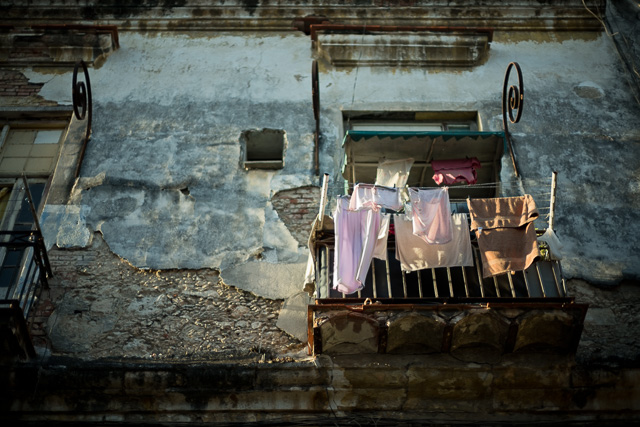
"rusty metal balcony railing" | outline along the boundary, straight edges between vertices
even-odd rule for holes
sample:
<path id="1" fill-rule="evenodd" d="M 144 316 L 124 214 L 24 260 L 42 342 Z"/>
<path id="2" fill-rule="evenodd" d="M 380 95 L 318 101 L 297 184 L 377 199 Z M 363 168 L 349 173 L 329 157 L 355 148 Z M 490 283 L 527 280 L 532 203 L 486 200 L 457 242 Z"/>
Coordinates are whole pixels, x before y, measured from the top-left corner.
<path id="1" fill-rule="evenodd" d="M 482 278 L 482 268 L 476 239 L 472 238 L 474 261 L 474 267 L 447 267 L 427 269 L 411 272 L 402 272 L 399 261 L 395 257 L 395 242 L 393 235 L 389 236 L 387 260 L 373 259 L 363 289 L 354 294 L 345 295 L 333 289 L 334 235 L 325 231 L 316 243 L 316 270 L 317 274 L 316 295 L 317 300 L 330 299 L 361 299 L 366 298 L 379 299 L 430 299 L 434 301 L 448 299 L 472 298 L 482 299 L 505 298 L 567 298 L 566 286 L 560 262 L 549 258 L 549 253 L 545 243 L 540 241 L 541 258 L 526 270 L 507 273 L 487 278 Z"/>

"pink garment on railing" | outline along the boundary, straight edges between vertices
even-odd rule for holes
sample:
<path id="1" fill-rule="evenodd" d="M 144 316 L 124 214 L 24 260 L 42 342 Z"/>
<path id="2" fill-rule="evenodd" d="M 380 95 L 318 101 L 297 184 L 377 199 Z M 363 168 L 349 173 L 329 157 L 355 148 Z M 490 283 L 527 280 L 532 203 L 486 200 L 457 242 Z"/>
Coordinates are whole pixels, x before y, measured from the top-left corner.
<path id="1" fill-rule="evenodd" d="M 338 201 L 334 216 L 335 242 L 333 288 L 340 292 L 350 294 L 363 288 L 364 284 L 377 242 L 382 218 L 380 212 L 369 209 L 354 211 L 349 210 L 349 198 L 341 197 Z"/>
<path id="2" fill-rule="evenodd" d="M 442 244 L 450 242 L 452 238 L 451 213 L 448 191 L 447 187 L 432 189 L 423 189 L 409 188 L 413 226 L 413 234 L 421 238 L 426 242 L 430 244 Z"/>
<path id="3" fill-rule="evenodd" d="M 378 259 L 385 260 L 387 259 L 387 246 L 388 238 L 390 227 L 391 214 L 381 214 L 381 220 L 380 227 L 378 232 L 377 239 L 373 252 L 373 257 Z"/>
<path id="4" fill-rule="evenodd" d="M 475 184 L 477 181 L 477 174 L 476 169 L 480 168 L 481 165 L 478 159 L 474 157 L 475 158 L 444 160 L 433 160 L 431 163 L 434 173 L 433 178 L 437 185 L 443 184 L 448 185 L 458 182 L 465 182 L 468 184 Z"/>
<path id="5" fill-rule="evenodd" d="M 402 209 L 403 205 L 401 200 L 400 193 L 397 188 L 392 188 L 381 186 L 376 186 L 371 184 L 359 183 L 354 188 L 349 205 L 349 209 L 353 211 L 360 210 L 364 208 L 369 208 L 378 211 L 382 207 L 393 210 L 398 210 Z"/>
<path id="6" fill-rule="evenodd" d="M 428 244 L 422 239 L 413 234 L 411 219 L 403 215 L 394 215 L 396 250 L 396 259 L 399 260 L 403 271 L 415 271 L 428 268 L 465 266 L 473 266 L 473 257 L 470 239 L 470 231 L 466 212 L 451 215 L 452 223 L 453 239 L 447 244 Z"/>

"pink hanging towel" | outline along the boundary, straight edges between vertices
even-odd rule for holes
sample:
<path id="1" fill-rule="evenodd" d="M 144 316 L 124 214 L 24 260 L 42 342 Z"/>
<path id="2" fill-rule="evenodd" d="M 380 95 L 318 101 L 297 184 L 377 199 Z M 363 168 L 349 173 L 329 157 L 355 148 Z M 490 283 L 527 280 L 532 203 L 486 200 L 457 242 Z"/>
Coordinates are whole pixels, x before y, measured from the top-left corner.
<path id="1" fill-rule="evenodd" d="M 432 189 L 423 189 L 409 188 L 409 192 L 412 208 L 413 234 L 421 238 L 426 242 L 430 244 L 442 244 L 450 242 L 452 238 L 451 213 L 447 187 Z"/>
<path id="2" fill-rule="evenodd" d="M 349 198 L 341 197 L 338 202 L 334 215 L 335 243 L 333 287 L 340 292 L 348 294 L 356 292 L 364 287 L 364 283 L 376 248 L 381 224 L 381 212 L 370 209 L 355 211 L 349 211 Z"/>
<path id="3" fill-rule="evenodd" d="M 372 184 L 359 183 L 354 187 L 349 206 L 349 210 L 356 211 L 365 208 L 369 208 L 378 211 L 382 207 L 394 210 L 400 210 L 403 206 L 400 194 L 397 188 L 393 188 L 381 186 L 377 186 Z"/>
<path id="4" fill-rule="evenodd" d="M 465 182 L 468 184 L 475 184 L 477 181 L 477 176 L 476 169 L 480 168 L 481 164 L 477 158 L 474 157 L 469 159 L 437 160 L 433 160 L 431 163 L 434 173 L 433 178 L 437 185 L 443 184 L 450 185 L 459 182 Z"/>

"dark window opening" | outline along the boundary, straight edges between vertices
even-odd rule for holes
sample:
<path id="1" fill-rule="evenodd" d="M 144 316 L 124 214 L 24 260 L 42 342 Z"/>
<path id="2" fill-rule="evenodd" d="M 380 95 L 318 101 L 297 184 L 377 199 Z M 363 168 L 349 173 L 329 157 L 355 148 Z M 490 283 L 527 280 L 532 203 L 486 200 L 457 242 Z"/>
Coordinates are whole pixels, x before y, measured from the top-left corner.
<path id="1" fill-rule="evenodd" d="M 286 134 L 284 130 L 268 129 L 250 130 L 242 132 L 241 139 L 244 145 L 244 154 L 243 165 L 245 169 L 280 169 L 284 167 L 284 154 L 286 143 Z"/>

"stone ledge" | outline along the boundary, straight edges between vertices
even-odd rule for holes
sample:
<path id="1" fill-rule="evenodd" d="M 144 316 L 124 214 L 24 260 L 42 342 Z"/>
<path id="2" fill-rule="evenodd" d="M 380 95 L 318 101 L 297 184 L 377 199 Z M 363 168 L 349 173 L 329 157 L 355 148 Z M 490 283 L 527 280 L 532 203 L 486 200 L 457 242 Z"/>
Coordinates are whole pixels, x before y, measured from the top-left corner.
<path id="1" fill-rule="evenodd" d="M 491 39 L 491 31 L 449 31 L 445 32 L 431 31 L 412 32 L 408 31 L 363 34 L 363 31 L 352 30 L 350 34 L 335 34 L 319 33 L 315 44 L 318 55 L 326 59 L 335 66 L 426 66 L 469 67 L 480 64 L 487 58 Z"/>

